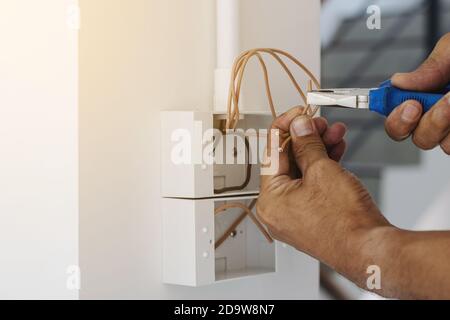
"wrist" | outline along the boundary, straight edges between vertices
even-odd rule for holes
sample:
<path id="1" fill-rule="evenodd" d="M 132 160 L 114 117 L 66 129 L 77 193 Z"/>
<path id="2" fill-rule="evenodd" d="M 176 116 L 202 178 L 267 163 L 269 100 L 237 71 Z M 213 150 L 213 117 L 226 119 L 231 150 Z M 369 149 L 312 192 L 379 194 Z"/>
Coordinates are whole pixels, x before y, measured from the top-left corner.
<path id="1" fill-rule="evenodd" d="M 353 238 L 348 240 L 352 245 L 347 256 L 342 258 L 337 268 L 343 275 L 349 278 L 362 287 L 366 287 L 366 281 L 370 275 L 370 271 L 374 266 L 379 268 L 382 273 L 386 266 L 392 266 L 392 258 L 399 254 L 401 247 L 401 235 L 403 231 L 391 225 L 380 225 L 368 229 L 364 229 L 356 231 Z"/>
<path id="2" fill-rule="evenodd" d="M 364 235 L 362 237 L 361 257 L 363 261 L 367 261 L 375 263 L 383 264 L 391 257 L 394 252 L 398 250 L 399 245 L 399 241 L 401 237 L 402 230 L 399 229 L 391 225 L 385 226 L 379 226 L 371 229 Z"/>
<path id="3" fill-rule="evenodd" d="M 367 271 L 369 267 L 374 266 L 383 267 L 398 247 L 399 234 L 401 230 L 391 225 L 378 225 L 368 228 L 363 228 L 356 230 L 347 238 L 346 245 L 346 253 L 338 255 L 332 266 L 341 274 L 357 283 L 365 283 L 368 276 Z"/>

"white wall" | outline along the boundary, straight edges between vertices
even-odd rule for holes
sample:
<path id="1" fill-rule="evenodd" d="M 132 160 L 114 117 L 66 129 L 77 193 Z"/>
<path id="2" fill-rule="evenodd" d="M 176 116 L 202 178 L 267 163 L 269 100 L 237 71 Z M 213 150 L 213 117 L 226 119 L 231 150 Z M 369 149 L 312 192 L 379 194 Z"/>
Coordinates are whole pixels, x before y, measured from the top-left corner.
<path id="1" fill-rule="evenodd" d="M 450 170 L 448 170 L 448 157 L 439 147 L 434 150 L 425 152 L 421 152 L 421 160 L 420 164 L 413 166 L 396 167 L 394 166 L 386 168 L 383 172 L 383 177 L 381 186 L 382 194 L 382 211 L 392 223 L 399 227 L 409 229 L 424 228 L 424 224 L 433 230 L 438 229 L 446 228 L 448 224 L 440 225 L 438 224 L 445 221 L 438 218 L 434 225 L 430 223 L 430 218 L 425 217 L 428 211 L 433 205 L 437 201 L 443 196 L 443 192 L 447 190 L 450 179 Z"/>
<path id="2" fill-rule="evenodd" d="M 77 32 L 67 27 L 67 6 L 75 2 L 67 0 L 1 0 L 0 5 L 0 297 L 12 299 L 41 298 L 76 298 L 79 293 L 66 289 L 67 267 L 78 264 L 78 148 L 77 107 L 78 92 L 77 63 Z"/>
<path id="3" fill-rule="evenodd" d="M 214 0 L 81 0 L 82 22 L 80 41 L 80 256 L 82 271 L 82 298 L 186 298 L 316 298 L 318 293 L 318 263 L 308 257 L 292 251 L 284 256 L 284 266 L 279 274 L 195 289 L 165 285 L 161 281 L 161 270 L 160 149 L 160 110 L 175 109 L 211 110 L 212 106 L 214 59 L 215 55 Z M 243 47 L 270 46 L 287 49 L 298 56 L 318 74 L 320 61 L 319 28 L 319 1 L 301 0 L 242 0 Z M 286 84 L 278 80 L 274 82 L 282 110 L 298 103 L 298 98 Z M 252 103 L 257 104 L 263 99 L 249 90 Z M 257 79 L 255 74 L 248 79 Z"/>

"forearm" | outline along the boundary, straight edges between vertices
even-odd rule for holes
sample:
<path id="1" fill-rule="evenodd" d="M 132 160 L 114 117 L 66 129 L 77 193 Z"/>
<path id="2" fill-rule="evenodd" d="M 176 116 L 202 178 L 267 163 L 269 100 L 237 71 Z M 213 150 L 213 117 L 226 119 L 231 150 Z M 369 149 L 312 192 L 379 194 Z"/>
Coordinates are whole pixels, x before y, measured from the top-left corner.
<path id="1" fill-rule="evenodd" d="M 367 290 L 367 278 L 371 275 L 366 273 L 368 267 L 374 265 L 379 267 L 381 272 L 381 289 L 373 291 L 386 297 L 405 299 L 450 299 L 450 232 L 417 232 L 405 231 L 392 227 L 378 227 L 360 236 L 360 240 L 355 242 L 354 257 L 336 266 L 339 271 L 354 281 L 361 287 Z"/>

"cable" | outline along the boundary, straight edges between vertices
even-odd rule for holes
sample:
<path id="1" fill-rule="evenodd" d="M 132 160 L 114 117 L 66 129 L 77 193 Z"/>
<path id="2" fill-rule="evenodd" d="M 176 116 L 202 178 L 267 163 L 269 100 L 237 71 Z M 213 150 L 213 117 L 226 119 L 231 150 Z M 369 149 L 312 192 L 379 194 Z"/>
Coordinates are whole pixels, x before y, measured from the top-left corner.
<path id="1" fill-rule="evenodd" d="M 227 230 L 215 243 L 215 249 L 217 249 L 229 236 L 235 229 L 248 215 L 251 219 L 266 238 L 268 242 L 272 243 L 273 241 L 272 237 L 269 234 L 256 217 L 251 210 L 252 210 L 258 200 L 254 198 L 248 207 L 241 203 L 234 203 L 226 204 L 215 209 L 215 216 L 231 208 L 239 208 L 243 210 L 241 214 L 232 224 Z"/>
<path id="2" fill-rule="evenodd" d="M 308 90 L 312 90 L 313 83 L 316 88 L 320 88 L 319 82 L 309 69 L 297 59 L 290 54 L 282 50 L 269 48 L 259 48 L 243 52 L 235 61 L 233 65 L 232 70 L 227 108 L 227 114 L 226 129 L 236 130 L 240 115 L 239 106 L 239 101 L 242 82 L 247 64 L 253 56 L 257 57 L 263 71 L 267 97 L 268 97 L 269 105 L 273 118 L 277 116 L 272 96 L 267 68 L 261 53 L 267 54 L 274 58 L 280 65 L 286 73 L 297 91 L 302 101 L 306 106 L 302 114 L 307 114 L 311 116 L 317 113 L 318 108 L 307 105 L 306 96 L 304 92 L 299 85 L 293 74 L 280 56 L 281 55 L 293 62 L 311 79 L 308 82 Z M 281 147 L 282 152 L 291 140 L 290 136 L 287 136 Z"/>
<path id="3" fill-rule="evenodd" d="M 227 187 L 220 189 L 214 189 L 214 193 L 217 194 L 222 194 L 228 192 L 236 191 L 240 191 L 246 188 L 249 184 L 251 179 L 251 175 L 252 165 L 250 161 L 250 149 L 249 142 L 247 138 L 245 138 L 245 146 L 248 156 L 248 161 L 246 167 L 246 177 L 244 182 L 240 185 L 231 187 Z"/>

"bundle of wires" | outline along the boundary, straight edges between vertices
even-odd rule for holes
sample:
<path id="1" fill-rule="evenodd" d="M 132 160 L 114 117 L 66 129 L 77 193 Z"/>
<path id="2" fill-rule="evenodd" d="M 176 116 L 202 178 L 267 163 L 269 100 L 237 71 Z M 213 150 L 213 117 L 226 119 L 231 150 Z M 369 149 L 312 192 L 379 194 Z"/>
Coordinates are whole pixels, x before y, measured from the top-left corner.
<path id="1" fill-rule="evenodd" d="M 315 85 L 317 89 L 320 88 L 320 84 L 316 78 L 308 68 L 292 55 L 284 51 L 277 49 L 263 48 L 249 50 L 244 52 L 236 59 L 232 68 L 232 75 L 230 80 L 230 84 L 227 109 L 227 118 L 226 129 L 235 129 L 240 116 L 239 107 L 239 100 L 241 91 L 241 87 L 246 67 L 251 58 L 255 56 L 257 57 L 263 71 L 267 96 L 271 113 L 275 119 L 277 115 L 272 96 L 270 85 L 268 70 L 262 54 L 272 56 L 281 66 L 287 74 L 295 88 L 298 92 L 303 103 L 306 107 L 305 114 L 314 115 L 317 111 L 317 107 L 312 108 L 307 105 L 306 96 L 293 74 L 280 56 L 287 58 L 294 63 L 309 77 L 311 82 Z"/>
<path id="2" fill-rule="evenodd" d="M 265 83 L 265 88 L 270 110 L 273 118 L 278 117 L 273 99 L 270 84 L 270 78 L 264 56 L 268 56 L 274 59 L 280 65 L 287 75 L 298 93 L 302 104 L 297 107 L 304 106 L 304 108 L 298 108 L 300 115 L 314 116 L 318 112 L 318 107 L 308 105 L 305 92 L 301 87 L 290 69 L 284 59 L 291 61 L 303 71 L 309 79 L 307 90 L 311 91 L 314 85 L 316 89 L 320 89 L 320 85 L 317 79 L 308 68 L 291 54 L 283 50 L 270 48 L 256 48 L 244 52 L 238 56 L 233 65 L 230 83 L 227 107 L 227 116 L 224 130 L 228 132 L 232 132 L 236 130 L 240 117 L 239 104 L 243 79 L 248 62 L 254 57 L 256 57 L 262 69 Z M 216 248 L 222 244 L 233 229 L 248 215 L 269 241 L 273 241 L 251 212 L 254 203 L 250 208 L 238 203 L 230 203 L 222 206 L 216 209 L 216 212 L 222 212 L 230 208 L 242 208 L 244 212 L 231 225 L 225 234 L 216 241 Z M 229 187 L 219 190 L 215 190 L 215 193 L 219 193 L 242 190 L 246 188 L 250 181 L 251 175 L 251 166 L 248 162 L 245 181 L 242 185 L 234 187 Z M 287 133 L 280 138 L 284 139 L 281 145 L 280 152 L 284 151 L 291 140 L 290 134 Z"/>

